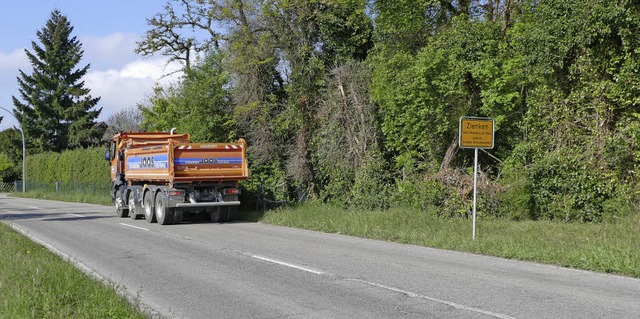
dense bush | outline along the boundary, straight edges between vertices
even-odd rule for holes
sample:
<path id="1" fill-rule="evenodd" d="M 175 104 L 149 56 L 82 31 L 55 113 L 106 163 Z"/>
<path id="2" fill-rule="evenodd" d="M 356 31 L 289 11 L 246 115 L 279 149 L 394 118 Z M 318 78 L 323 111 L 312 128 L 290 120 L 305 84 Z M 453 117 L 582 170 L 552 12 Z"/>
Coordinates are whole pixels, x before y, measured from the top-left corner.
<path id="1" fill-rule="evenodd" d="M 479 154 L 478 215 L 523 220 L 602 221 L 637 212 L 640 159 L 640 50 L 640 10 L 635 1 L 573 0 L 510 1 L 441 1 L 407 0 L 359 2 L 276 1 L 265 6 L 260 2 L 237 6 L 221 3 L 222 10 L 213 10 L 209 1 L 178 1 L 159 15 L 183 23 L 155 26 L 139 49 L 147 55 L 159 47 L 145 45 L 186 25 L 202 27 L 199 21 L 212 21 L 235 26 L 221 31 L 229 42 L 221 47 L 200 47 L 199 61 L 186 67 L 182 81 L 164 90 L 158 89 L 143 110 L 145 129 L 167 129 L 173 126 L 192 135 L 193 141 L 226 141 L 242 135 L 247 138 L 252 178 L 244 183 L 243 202 L 250 202 L 266 196 L 272 201 L 316 199 L 345 207 L 356 206 L 383 210 L 391 206 L 410 206 L 447 218 L 469 218 L 473 203 L 473 152 L 458 150 L 458 120 L 460 116 L 481 116 L 495 119 L 495 148 Z M 85 162 L 78 153 L 49 154 L 31 159 L 40 180 L 103 179 L 109 174 L 98 150 Z M 190 5 L 200 9 L 192 12 L 226 12 L 222 15 L 174 16 Z M 245 8 L 252 12 L 248 20 L 237 21 Z"/>
<path id="2" fill-rule="evenodd" d="M 81 182 L 109 183 L 110 175 L 109 165 L 104 159 L 104 149 L 99 147 L 80 149 L 64 151 L 62 153 L 50 152 L 27 156 L 27 181 L 55 183 L 53 182 L 60 182 L 64 183 Z"/>
<path id="3" fill-rule="evenodd" d="M 20 174 L 20 169 L 18 165 L 12 162 L 10 158 L 4 153 L 0 153 L 0 182 L 12 182 L 19 178 Z"/>

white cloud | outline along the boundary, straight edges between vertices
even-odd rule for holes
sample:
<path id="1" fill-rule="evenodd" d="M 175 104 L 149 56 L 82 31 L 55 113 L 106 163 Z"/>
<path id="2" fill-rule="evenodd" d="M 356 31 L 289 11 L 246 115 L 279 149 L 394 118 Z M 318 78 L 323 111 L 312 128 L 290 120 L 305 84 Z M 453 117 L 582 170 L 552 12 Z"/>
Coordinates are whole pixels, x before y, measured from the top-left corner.
<path id="1" fill-rule="evenodd" d="M 177 80 L 181 75 L 178 71 L 182 68 L 178 63 L 166 64 L 167 58 L 161 56 L 148 58 L 142 57 L 133 53 L 140 36 L 126 33 L 115 33 L 103 37 L 91 36 L 84 36 L 81 40 L 85 54 L 78 67 L 91 64 L 89 71 L 82 79 L 85 83 L 85 87 L 89 88 L 93 97 L 102 97 L 97 106 L 103 109 L 98 121 L 104 121 L 114 112 L 126 107 L 135 106 L 153 93 L 154 86 L 158 83 L 163 86 Z M 30 75 L 32 68 L 22 48 L 8 53 L 0 52 L 0 106 L 10 109 L 12 108 L 11 96 L 19 96 L 18 87 L 16 78 L 19 74 L 17 70 L 21 69 L 26 73 Z M 0 131 L 16 124 L 11 116 L 6 116 L 0 127 Z"/>
<path id="2" fill-rule="evenodd" d="M 100 96 L 101 100 L 98 106 L 103 108 L 100 119 L 105 120 L 114 112 L 126 107 L 132 107 L 143 101 L 146 97 L 153 93 L 153 88 L 156 84 L 165 85 L 177 80 L 181 73 L 177 72 L 181 66 L 175 63 L 166 66 L 166 61 L 162 58 L 157 58 L 153 59 L 142 59 L 130 62 L 119 69 L 111 69 L 104 71 L 90 71 L 84 78 L 86 87 L 91 89 L 91 96 Z"/>
<path id="3" fill-rule="evenodd" d="M 114 33 L 104 36 L 85 36 L 80 39 L 85 52 L 82 64 L 90 63 L 92 69 L 103 69 L 116 68 L 122 66 L 124 61 L 131 61 L 140 58 L 134 51 L 136 47 L 136 41 L 140 40 L 138 35 L 131 33 Z"/>
<path id="4" fill-rule="evenodd" d="M 175 72 L 181 69 L 180 64 L 174 63 L 167 65 L 165 57 L 160 57 L 145 58 L 135 54 L 136 42 L 140 40 L 140 36 L 132 33 L 115 33 L 105 36 L 86 36 L 81 39 L 85 52 L 84 63 L 91 63 L 91 67 L 84 79 L 87 87 L 91 89 L 91 95 L 95 97 L 100 96 L 101 100 L 97 106 L 103 109 L 99 120 L 105 120 L 114 112 L 126 107 L 135 106 L 153 93 L 153 89 L 156 84 L 164 85 L 176 80 L 181 74 Z"/>
<path id="5" fill-rule="evenodd" d="M 8 53 L 0 52 L 0 71 L 3 73 L 7 71 L 14 71 L 17 75 L 18 69 L 23 69 L 29 67 L 28 59 L 23 49 L 17 49 L 12 52 Z"/>

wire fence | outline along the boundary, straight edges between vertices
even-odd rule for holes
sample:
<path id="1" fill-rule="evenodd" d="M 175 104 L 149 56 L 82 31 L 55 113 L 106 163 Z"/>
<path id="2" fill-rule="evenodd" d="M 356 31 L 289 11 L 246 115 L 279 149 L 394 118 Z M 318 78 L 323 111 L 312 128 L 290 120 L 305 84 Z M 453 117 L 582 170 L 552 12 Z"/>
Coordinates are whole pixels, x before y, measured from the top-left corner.
<path id="1" fill-rule="evenodd" d="M 14 183 L 12 183 L 0 182 L 0 192 L 12 192 L 15 190 L 15 186 Z"/>
<path id="2" fill-rule="evenodd" d="M 110 184 L 107 182 L 102 183 L 94 182 L 33 182 L 27 181 L 26 188 L 26 192 L 46 192 L 77 193 L 94 195 L 109 194 L 110 190 Z M 13 183 L 2 183 L 0 186 L 2 191 L 9 191 L 22 192 L 22 181 L 17 181 Z"/>

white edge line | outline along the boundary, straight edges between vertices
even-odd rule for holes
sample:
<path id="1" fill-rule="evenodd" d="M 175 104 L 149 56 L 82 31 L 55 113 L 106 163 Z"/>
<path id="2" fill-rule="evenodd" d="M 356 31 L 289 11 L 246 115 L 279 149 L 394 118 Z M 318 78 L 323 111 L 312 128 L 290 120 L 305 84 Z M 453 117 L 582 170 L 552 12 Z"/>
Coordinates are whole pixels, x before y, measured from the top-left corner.
<path id="1" fill-rule="evenodd" d="M 145 228 L 132 225 L 124 223 L 118 223 L 121 225 L 133 228 L 142 230 L 149 231 L 150 229 Z"/>
<path id="2" fill-rule="evenodd" d="M 75 217 L 84 218 L 87 216 L 76 214 L 68 213 L 68 215 Z"/>
<path id="3" fill-rule="evenodd" d="M 318 275 L 323 275 L 326 273 L 324 272 L 304 267 L 289 263 L 272 259 L 264 257 L 257 255 L 251 255 L 251 257 L 257 259 L 265 261 L 284 266 L 304 271 Z"/>
<path id="4" fill-rule="evenodd" d="M 29 208 L 37 210 L 41 210 L 43 209 L 38 207 L 32 206 L 26 206 Z"/>
<path id="5" fill-rule="evenodd" d="M 82 272 L 98 281 L 99 281 L 111 286 L 116 292 L 129 300 L 138 304 L 141 311 L 151 313 L 155 319 L 155 314 L 160 315 L 160 312 L 154 309 L 149 305 L 140 301 L 140 295 L 135 295 L 128 291 L 126 287 L 117 285 L 111 280 L 95 271 L 88 266 L 77 259 L 71 257 L 71 256 L 38 238 L 32 235 L 26 230 L 14 223 L 9 223 L 9 226 L 17 232 L 28 238 L 32 241 L 44 247 L 51 252 L 57 255 L 62 259 L 74 265 Z"/>
<path id="6" fill-rule="evenodd" d="M 413 298 L 418 298 L 427 300 L 448 305 L 458 309 L 470 311 L 475 312 L 502 319 L 515 319 L 514 317 L 485 310 L 448 301 L 427 296 L 418 294 L 413 292 L 407 291 L 401 289 L 383 285 L 358 279 L 346 279 L 349 280 L 354 281 L 362 283 L 387 290 L 403 294 Z"/>

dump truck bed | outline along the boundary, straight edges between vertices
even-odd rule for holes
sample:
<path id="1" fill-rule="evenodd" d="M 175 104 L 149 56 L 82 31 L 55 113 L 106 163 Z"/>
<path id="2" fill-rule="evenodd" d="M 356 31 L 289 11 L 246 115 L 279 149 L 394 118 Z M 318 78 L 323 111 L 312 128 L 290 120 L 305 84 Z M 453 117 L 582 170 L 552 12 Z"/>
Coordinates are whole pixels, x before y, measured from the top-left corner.
<path id="1" fill-rule="evenodd" d="M 210 182 L 232 180 L 242 180 L 248 178 L 248 170 L 246 156 L 246 143 L 242 138 L 236 143 L 187 143 L 188 139 L 181 138 L 177 139 L 165 138 L 163 142 L 160 136 L 154 136 L 146 140 L 140 137 L 130 140 L 129 148 L 124 151 L 125 163 L 125 180 L 135 182 L 153 182 L 174 183 Z"/>

